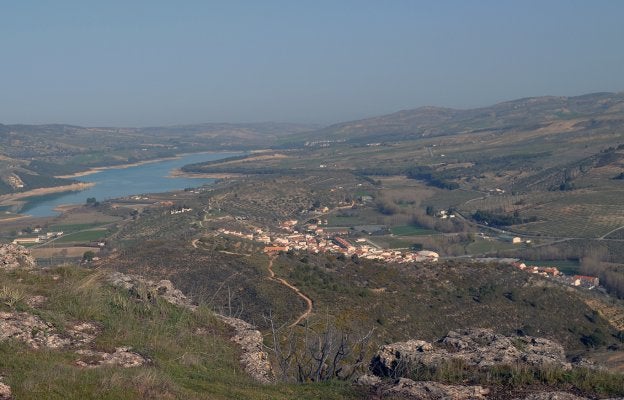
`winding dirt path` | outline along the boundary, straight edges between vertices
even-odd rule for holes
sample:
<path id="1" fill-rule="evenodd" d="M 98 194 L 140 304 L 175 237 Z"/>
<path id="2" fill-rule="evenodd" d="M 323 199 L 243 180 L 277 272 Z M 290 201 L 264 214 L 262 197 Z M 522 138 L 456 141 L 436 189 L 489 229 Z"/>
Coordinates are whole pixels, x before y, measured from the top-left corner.
<path id="1" fill-rule="evenodd" d="M 303 320 L 308 318 L 311 313 L 313 309 L 313 304 L 312 300 L 303 293 L 297 288 L 284 279 L 276 276 L 272 268 L 273 266 L 274 257 L 270 257 L 268 265 L 269 279 L 277 282 L 287 287 L 293 291 L 306 302 L 307 306 L 305 312 L 300 315 L 289 327 L 289 329 L 299 324 Z"/>

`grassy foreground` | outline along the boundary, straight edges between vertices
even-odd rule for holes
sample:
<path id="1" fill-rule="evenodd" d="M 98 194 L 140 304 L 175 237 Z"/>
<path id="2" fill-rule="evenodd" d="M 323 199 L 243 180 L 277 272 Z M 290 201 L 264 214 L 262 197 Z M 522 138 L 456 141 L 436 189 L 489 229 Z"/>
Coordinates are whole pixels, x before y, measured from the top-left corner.
<path id="1" fill-rule="evenodd" d="M 109 286 L 104 282 L 101 272 L 74 267 L 64 267 L 30 274 L 24 271 L 0 272 L 0 311 L 25 312 L 37 315 L 54 326 L 59 333 L 78 322 L 88 321 L 96 323 L 102 330 L 89 347 L 95 350 L 112 352 L 118 346 L 131 346 L 133 350 L 152 360 L 149 364 L 135 368 L 108 367 L 84 368 L 74 364 L 78 357 L 74 349 L 32 349 L 23 343 L 15 341 L 0 341 L 0 374 L 11 388 L 16 399 L 183 399 L 337 399 L 359 397 L 348 384 L 339 383 L 295 385 L 259 385 L 247 376 L 239 364 L 239 348 L 229 340 L 232 334 L 228 327 L 219 322 L 208 308 L 201 307 L 194 313 L 159 300 L 143 301 L 133 298 L 126 292 Z M 47 296 L 47 301 L 35 309 L 27 306 L 27 299 L 35 295 Z"/>

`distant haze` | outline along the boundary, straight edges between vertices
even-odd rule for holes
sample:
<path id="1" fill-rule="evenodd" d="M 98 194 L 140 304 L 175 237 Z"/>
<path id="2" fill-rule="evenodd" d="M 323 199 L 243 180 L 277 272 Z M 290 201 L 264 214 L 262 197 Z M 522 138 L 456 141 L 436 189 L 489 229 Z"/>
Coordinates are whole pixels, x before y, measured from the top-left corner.
<path id="1" fill-rule="evenodd" d="M 558 95 L 566 96 L 601 91 L 624 91 L 624 54 L 622 50 L 624 1 L 516 1 L 502 0 L 480 1 L 280 1 L 110 1 L 94 2 L 61 0 L 52 2 L 11 1 L 2 5 L 0 31 L 0 123 L 66 123 L 90 126 L 148 126 L 210 122 L 278 121 L 328 124 L 429 105 L 463 108 L 476 107 L 525 96 Z"/>

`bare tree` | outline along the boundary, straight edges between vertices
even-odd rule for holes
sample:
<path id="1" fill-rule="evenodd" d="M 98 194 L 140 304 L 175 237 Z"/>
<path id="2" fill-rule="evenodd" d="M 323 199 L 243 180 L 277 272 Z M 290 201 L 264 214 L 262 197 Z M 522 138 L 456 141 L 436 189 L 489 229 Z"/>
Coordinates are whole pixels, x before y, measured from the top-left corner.
<path id="1" fill-rule="evenodd" d="M 272 315 L 268 314 L 265 318 L 271 327 L 273 347 L 268 349 L 273 353 L 280 371 L 282 381 L 311 382 L 309 381 L 319 382 L 334 379 L 349 379 L 359 371 L 363 371 L 367 366 L 366 358 L 368 351 L 373 329 L 363 334 L 358 334 L 349 330 L 337 328 L 328 317 L 325 322 L 317 326 L 312 326 L 306 321 L 305 325 L 292 328 L 276 327 Z"/>

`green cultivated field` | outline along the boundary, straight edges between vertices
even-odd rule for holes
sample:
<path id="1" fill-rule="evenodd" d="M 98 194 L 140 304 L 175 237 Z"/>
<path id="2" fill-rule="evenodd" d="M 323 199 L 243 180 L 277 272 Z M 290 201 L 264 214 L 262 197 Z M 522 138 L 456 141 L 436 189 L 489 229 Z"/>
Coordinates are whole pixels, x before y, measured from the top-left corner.
<path id="1" fill-rule="evenodd" d="M 92 230 L 80 231 L 72 234 L 64 235 L 55 241 L 57 243 L 63 243 L 80 242 L 93 241 L 98 240 L 103 238 L 107 236 L 108 231 L 104 229 L 100 230 Z"/>
<path id="2" fill-rule="evenodd" d="M 106 223 L 95 222 L 90 223 L 86 223 L 66 224 L 51 225 L 49 228 L 50 231 L 61 231 L 66 234 L 89 229 L 97 227 L 105 224 Z"/>
<path id="3" fill-rule="evenodd" d="M 399 226 L 391 228 L 390 230 L 392 234 L 400 236 L 411 236 L 430 235 L 439 234 L 436 231 L 412 225 L 406 225 L 404 226 Z"/>
<path id="4" fill-rule="evenodd" d="M 494 253 L 498 251 L 511 250 L 519 249 L 521 245 L 515 245 L 511 243 L 506 242 L 502 242 L 498 240 L 489 240 L 478 238 L 473 242 L 466 246 L 466 250 L 468 254 L 473 254 L 477 255 Z"/>

